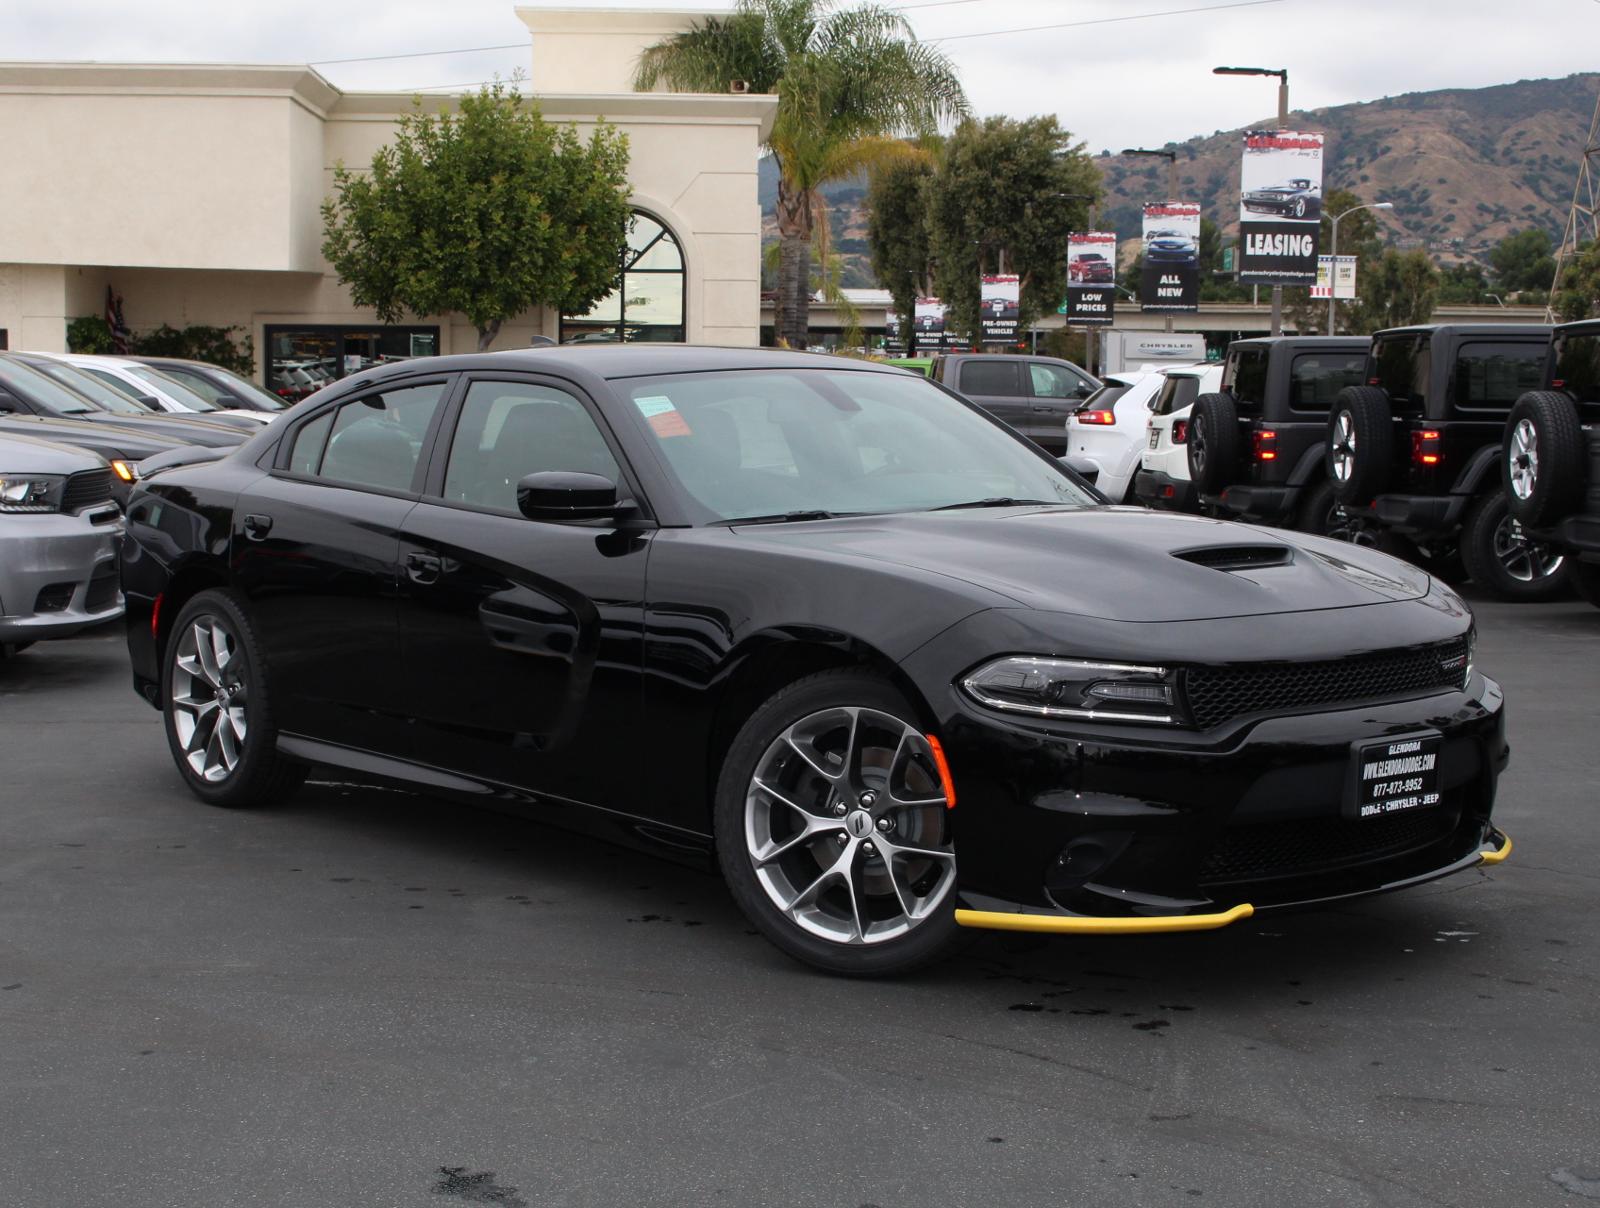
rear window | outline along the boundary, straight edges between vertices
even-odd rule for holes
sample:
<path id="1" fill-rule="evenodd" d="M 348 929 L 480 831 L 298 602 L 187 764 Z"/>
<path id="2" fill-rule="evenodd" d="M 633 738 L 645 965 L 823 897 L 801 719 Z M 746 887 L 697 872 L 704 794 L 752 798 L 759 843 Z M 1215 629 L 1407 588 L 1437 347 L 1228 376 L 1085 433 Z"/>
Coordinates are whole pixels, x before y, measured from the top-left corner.
<path id="1" fill-rule="evenodd" d="M 1165 415 L 1174 413 L 1192 405 L 1199 393 L 1200 379 L 1196 376 L 1168 374 L 1158 393 L 1152 410 L 1157 414 Z"/>
<path id="2" fill-rule="evenodd" d="M 1268 354 L 1263 350 L 1246 350 L 1236 354 L 1232 368 L 1232 383 L 1229 388 L 1234 398 L 1247 409 L 1258 409 L 1264 404 L 1267 384 Z"/>
<path id="3" fill-rule="evenodd" d="M 1332 353 L 1301 353 L 1294 357 L 1291 366 L 1289 407 L 1296 410 L 1327 412 L 1338 392 L 1346 387 L 1362 385 L 1366 358 L 1365 352 Z"/>
<path id="4" fill-rule="evenodd" d="M 998 358 L 978 360 L 961 363 L 958 389 L 963 393 L 974 395 L 1003 396 L 1019 396 L 1023 395 L 1019 365 L 1015 360 Z"/>
<path id="5" fill-rule="evenodd" d="M 1453 402 L 1462 409 L 1508 412 L 1523 392 L 1542 388 L 1547 348 L 1545 344 L 1476 342 L 1464 344 L 1457 355 L 1453 376 Z"/>
<path id="6" fill-rule="evenodd" d="M 1131 384 L 1109 381 L 1093 392 L 1083 404 L 1083 410 L 1114 410 L 1116 402 L 1131 388 Z"/>
<path id="7" fill-rule="evenodd" d="M 1569 391 L 1582 403 L 1589 404 L 1600 403 L 1600 333 L 1585 333 L 1558 337 L 1554 346 L 1554 365 L 1551 385 Z"/>

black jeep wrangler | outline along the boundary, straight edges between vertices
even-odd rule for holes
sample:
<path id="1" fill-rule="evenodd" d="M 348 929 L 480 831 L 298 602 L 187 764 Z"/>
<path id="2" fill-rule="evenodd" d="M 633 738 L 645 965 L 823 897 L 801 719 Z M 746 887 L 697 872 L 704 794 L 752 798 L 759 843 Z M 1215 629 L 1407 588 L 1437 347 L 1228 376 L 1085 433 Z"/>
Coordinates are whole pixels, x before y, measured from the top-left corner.
<path id="1" fill-rule="evenodd" d="M 1555 327 L 1542 389 L 1522 394 L 1507 420 L 1501 464 L 1509 512 L 1526 533 L 1567 555 L 1573 582 L 1585 600 L 1600 608 L 1600 321 L 1588 320 Z"/>
<path id="2" fill-rule="evenodd" d="M 1330 408 L 1341 389 L 1364 382 L 1368 337 L 1292 336 L 1238 340 L 1228 346 L 1220 391 L 1199 396 L 1191 413 L 1188 438 L 1188 465 L 1203 510 L 1254 522 L 1339 536 L 1344 519 L 1324 474 L 1324 449 Z"/>
<path id="3" fill-rule="evenodd" d="M 1504 600 L 1527 601 L 1554 599 L 1568 588 L 1567 560 L 1544 544 L 1531 538 L 1509 512 L 1498 466 L 1506 418 L 1521 395 L 1542 384 L 1551 328 L 1541 325 L 1476 324 L 1422 326 L 1385 330 L 1374 335 L 1365 370 L 1366 384 L 1342 389 L 1331 408 L 1326 441 L 1327 474 L 1336 498 L 1346 511 L 1350 539 L 1378 545 L 1448 579 L 1463 571 L 1483 588 Z"/>

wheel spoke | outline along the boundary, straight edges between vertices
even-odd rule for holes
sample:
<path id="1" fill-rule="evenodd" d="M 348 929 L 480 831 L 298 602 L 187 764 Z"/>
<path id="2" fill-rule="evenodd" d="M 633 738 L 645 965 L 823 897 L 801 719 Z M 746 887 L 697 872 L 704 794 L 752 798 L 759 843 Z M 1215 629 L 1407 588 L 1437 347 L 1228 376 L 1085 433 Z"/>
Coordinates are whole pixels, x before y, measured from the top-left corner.
<path id="1" fill-rule="evenodd" d="M 221 671 L 216 659 L 216 653 L 212 638 L 215 629 L 198 621 L 193 624 L 193 636 L 196 652 L 196 661 L 202 675 L 212 687 L 221 687 Z"/>
<path id="2" fill-rule="evenodd" d="M 803 814 L 804 824 L 800 831 L 782 840 L 774 840 L 757 850 L 752 850 L 751 856 L 758 866 L 764 866 L 780 859 L 794 850 L 808 845 L 821 836 L 843 833 L 843 828 L 837 819 L 825 819 Z"/>
<path id="3" fill-rule="evenodd" d="M 784 740 L 791 749 L 809 766 L 819 775 L 831 781 L 837 781 L 843 773 L 837 773 L 828 769 L 796 740 L 791 730 L 784 735 Z"/>
<path id="4" fill-rule="evenodd" d="M 834 881 L 843 878 L 848 879 L 848 865 L 855 853 L 855 844 L 849 844 L 839 852 L 832 863 L 823 868 L 813 880 L 790 899 L 784 908 L 790 912 L 815 903 L 816 899 L 825 888 Z"/>

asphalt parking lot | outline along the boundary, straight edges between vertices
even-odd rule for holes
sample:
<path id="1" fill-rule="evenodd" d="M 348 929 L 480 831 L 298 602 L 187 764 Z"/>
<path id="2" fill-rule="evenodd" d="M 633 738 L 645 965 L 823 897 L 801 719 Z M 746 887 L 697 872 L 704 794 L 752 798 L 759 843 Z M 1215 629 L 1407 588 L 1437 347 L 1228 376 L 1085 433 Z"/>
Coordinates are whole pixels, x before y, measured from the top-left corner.
<path id="1" fill-rule="evenodd" d="M 131 693 L 118 629 L 35 648 L 0 667 L 0 1202 L 20 1208 L 101 1205 L 882 1205 L 1538 1205 L 1600 1200 L 1600 873 L 1595 767 L 1600 613 L 1575 602 L 1542 606 L 1479 605 L 1480 665 L 1506 687 L 1512 756 L 1497 815 L 1517 844 L 1507 864 L 1337 911 L 1255 920 L 1209 935 L 1071 940 L 985 935 L 956 960 L 912 979 L 837 981 L 793 964 L 753 935 L 715 878 L 549 829 L 391 790 L 321 781 L 275 811 L 209 810 L 182 790 L 153 712 Z"/>

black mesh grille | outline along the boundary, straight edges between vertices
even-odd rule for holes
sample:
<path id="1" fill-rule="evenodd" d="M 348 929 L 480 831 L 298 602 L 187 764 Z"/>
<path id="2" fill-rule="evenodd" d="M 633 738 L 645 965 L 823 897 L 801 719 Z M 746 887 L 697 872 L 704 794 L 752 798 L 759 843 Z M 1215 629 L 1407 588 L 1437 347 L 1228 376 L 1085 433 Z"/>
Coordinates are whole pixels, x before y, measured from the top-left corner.
<path id="1" fill-rule="evenodd" d="M 62 512 L 74 513 L 112 498 L 112 474 L 109 468 L 79 472 L 70 476 L 64 486 L 61 507 Z"/>
<path id="2" fill-rule="evenodd" d="M 1393 698 L 1417 697 L 1450 688 L 1461 688 L 1465 683 L 1467 642 L 1464 637 L 1449 642 L 1326 661 L 1190 668 L 1183 679 L 1191 715 L 1198 727 L 1209 728 L 1242 717 Z"/>
<path id="3" fill-rule="evenodd" d="M 1234 826 L 1221 832 L 1200 872 L 1201 884 L 1234 883 L 1334 870 L 1343 866 L 1402 855 L 1441 840 L 1456 827 L 1457 812 L 1441 807 L 1364 820 L 1328 817 Z"/>

